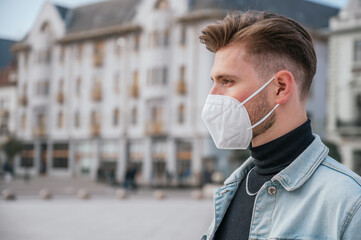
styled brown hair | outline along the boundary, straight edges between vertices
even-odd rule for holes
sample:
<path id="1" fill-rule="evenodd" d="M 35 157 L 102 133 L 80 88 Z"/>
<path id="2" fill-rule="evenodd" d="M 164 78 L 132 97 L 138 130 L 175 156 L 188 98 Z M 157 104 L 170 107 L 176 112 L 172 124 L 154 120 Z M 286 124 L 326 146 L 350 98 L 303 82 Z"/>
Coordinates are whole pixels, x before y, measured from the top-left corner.
<path id="1" fill-rule="evenodd" d="M 243 12 L 237 11 L 228 15 L 222 20 L 214 24 L 209 25 L 203 29 L 199 40 L 206 45 L 207 49 L 215 53 L 221 48 L 231 43 L 239 43 L 244 45 L 246 50 L 246 58 L 254 67 L 259 76 L 266 80 L 273 74 L 281 70 L 286 70 L 291 72 L 294 76 L 296 82 L 299 87 L 301 100 L 307 97 L 316 69 L 317 61 L 311 37 L 307 31 L 298 23 L 292 19 L 269 12 L 251 11 Z"/>

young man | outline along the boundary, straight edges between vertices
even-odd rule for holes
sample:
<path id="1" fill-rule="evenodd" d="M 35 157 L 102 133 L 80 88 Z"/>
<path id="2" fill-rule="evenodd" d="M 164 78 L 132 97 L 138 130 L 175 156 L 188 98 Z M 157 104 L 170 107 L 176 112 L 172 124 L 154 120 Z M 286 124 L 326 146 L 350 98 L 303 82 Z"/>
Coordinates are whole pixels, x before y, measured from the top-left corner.
<path id="1" fill-rule="evenodd" d="M 361 239 L 361 178 L 351 171 L 328 156 L 328 149 L 317 135 L 312 134 L 310 123 L 307 119 L 305 106 L 310 86 L 316 70 L 316 57 L 311 37 L 303 27 L 291 19 L 271 13 L 250 11 L 235 13 L 226 17 L 223 21 L 207 26 L 202 32 L 200 39 L 210 51 L 215 52 L 215 59 L 211 74 L 214 84 L 207 99 L 202 113 L 202 117 L 217 147 L 223 149 L 250 149 L 252 156 L 226 180 L 224 186 L 214 192 L 215 217 L 207 233 L 201 239 L 231 240 L 236 239 L 328 239 Z"/>

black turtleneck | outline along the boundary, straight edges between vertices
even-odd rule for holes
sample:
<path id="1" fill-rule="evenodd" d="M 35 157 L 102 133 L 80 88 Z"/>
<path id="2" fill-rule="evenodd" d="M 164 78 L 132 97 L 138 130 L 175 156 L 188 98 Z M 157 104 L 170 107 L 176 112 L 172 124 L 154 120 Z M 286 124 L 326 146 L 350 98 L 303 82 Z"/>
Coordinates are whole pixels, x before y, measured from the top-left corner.
<path id="1" fill-rule="evenodd" d="M 255 168 L 249 173 L 248 188 L 251 193 L 256 193 L 262 186 L 265 182 L 269 181 L 272 177 L 285 168 L 301 154 L 311 143 L 314 139 L 310 124 L 310 119 L 303 124 L 290 132 L 272 141 L 260 146 L 254 147 L 250 146 L 251 155 L 254 160 Z M 254 202 L 256 196 L 249 196 L 246 191 L 246 177 L 240 184 L 230 204 L 222 221 L 215 234 L 215 240 L 239 240 L 248 239 L 249 235 L 249 230 L 251 222 Z"/>

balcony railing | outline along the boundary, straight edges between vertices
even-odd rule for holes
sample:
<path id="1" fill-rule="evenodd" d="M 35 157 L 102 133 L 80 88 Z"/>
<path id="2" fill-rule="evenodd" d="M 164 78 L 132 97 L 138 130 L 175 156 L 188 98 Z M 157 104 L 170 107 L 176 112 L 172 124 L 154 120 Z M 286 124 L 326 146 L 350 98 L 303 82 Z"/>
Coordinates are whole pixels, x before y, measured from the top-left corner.
<path id="1" fill-rule="evenodd" d="M 186 82 L 183 80 L 179 80 L 177 83 L 176 89 L 178 94 L 182 95 L 186 94 Z"/>
<path id="2" fill-rule="evenodd" d="M 100 125 L 99 123 L 95 123 L 91 125 L 91 136 L 95 137 L 100 136 Z"/>
<path id="3" fill-rule="evenodd" d="M 35 126 L 33 132 L 34 137 L 45 137 L 46 135 L 46 127 L 44 126 Z"/>
<path id="4" fill-rule="evenodd" d="M 148 122 L 146 126 L 146 134 L 152 136 L 163 135 L 165 133 L 163 123 L 161 122 Z"/>
<path id="5" fill-rule="evenodd" d="M 101 87 L 95 87 L 92 89 L 91 96 L 93 101 L 101 101 L 102 99 L 102 91 Z"/>

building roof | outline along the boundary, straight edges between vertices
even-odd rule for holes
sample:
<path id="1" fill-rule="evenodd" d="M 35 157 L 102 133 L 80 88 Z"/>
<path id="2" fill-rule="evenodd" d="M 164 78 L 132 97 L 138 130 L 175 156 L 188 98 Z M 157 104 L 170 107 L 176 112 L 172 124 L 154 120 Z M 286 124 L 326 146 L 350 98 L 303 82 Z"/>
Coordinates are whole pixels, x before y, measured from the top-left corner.
<path id="1" fill-rule="evenodd" d="M 135 9 L 140 0 L 120 0 L 114 1 L 106 1 L 83 6 L 72 9 L 68 16 L 67 23 L 67 33 L 72 33 L 90 30 L 97 29 L 105 27 L 118 26 L 128 22 L 135 16 Z"/>
<path id="2" fill-rule="evenodd" d="M 10 50 L 12 44 L 16 42 L 11 40 L 5 39 L 0 39 L 0 69 L 3 69 L 7 67 L 10 63 L 10 62 L 14 60 L 14 57 Z"/>
<path id="3" fill-rule="evenodd" d="M 338 14 L 339 9 L 316 3 L 303 0 L 189 0 L 189 6 L 192 12 L 193 11 L 203 10 L 207 8 L 215 8 L 225 10 L 242 10 L 244 11 L 252 9 L 252 10 L 269 11 L 292 18 L 305 26 L 313 29 L 328 28 L 329 18 Z"/>
<path id="4" fill-rule="evenodd" d="M 61 18 L 65 21 L 66 19 L 67 13 L 68 13 L 70 9 L 62 6 L 56 5 L 54 5 L 56 8 Z"/>

